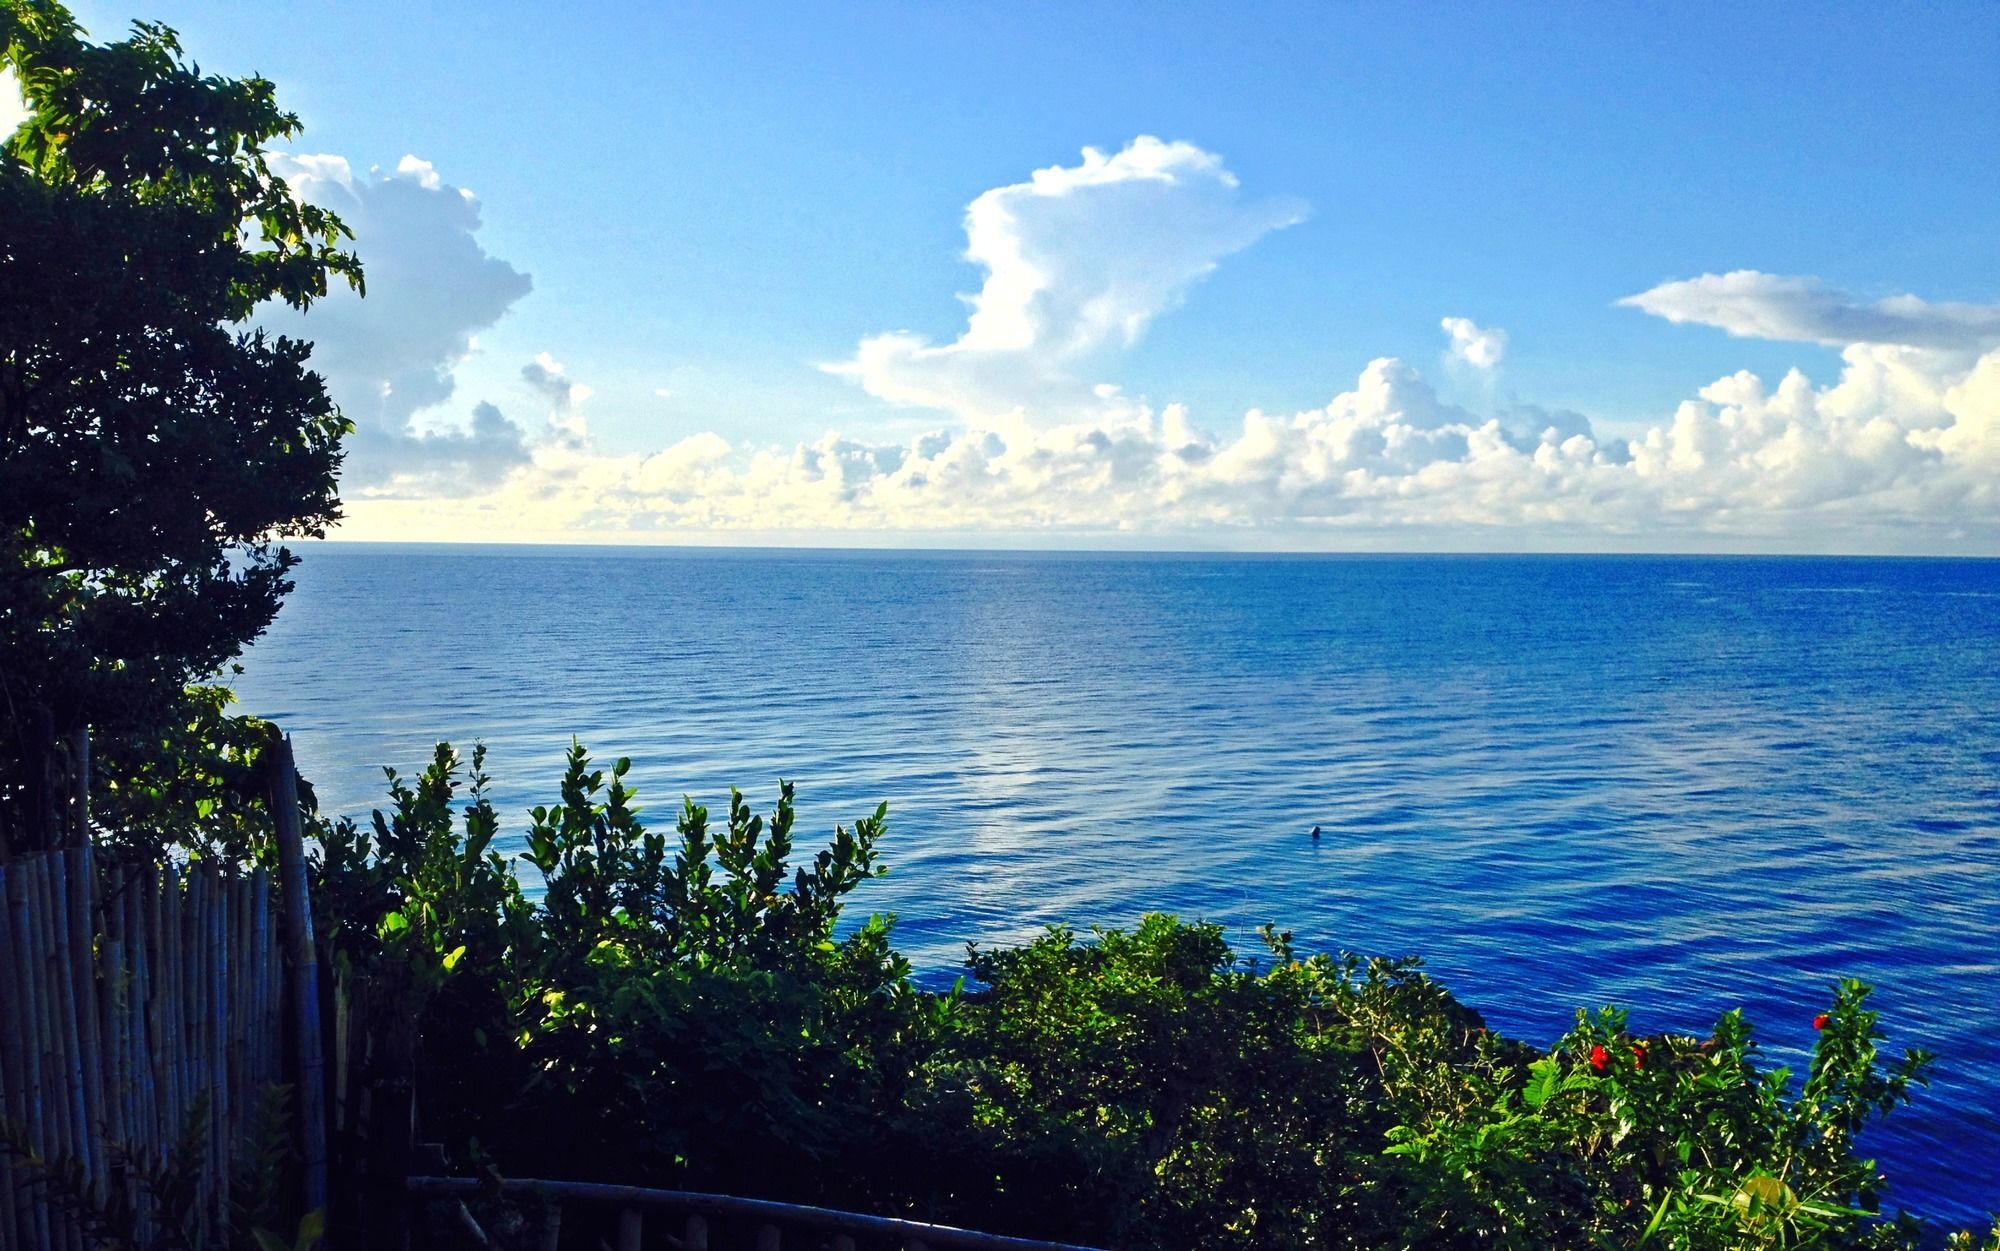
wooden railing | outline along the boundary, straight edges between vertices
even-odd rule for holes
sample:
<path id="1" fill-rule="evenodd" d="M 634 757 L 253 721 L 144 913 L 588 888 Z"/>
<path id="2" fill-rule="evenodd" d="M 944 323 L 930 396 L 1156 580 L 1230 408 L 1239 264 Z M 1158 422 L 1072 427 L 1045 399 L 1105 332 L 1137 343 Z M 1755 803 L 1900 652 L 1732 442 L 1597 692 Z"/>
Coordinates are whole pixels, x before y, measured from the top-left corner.
<path id="1" fill-rule="evenodd" d="M 1011 1237 L 907 1220 L 750 1198 L 596 1183 L 511 1179 L 497 1183 L 500 1197 L 547 1204 L 559 1217 L 543 1226 L 543 1247 L 552 1251 L 560 1235 L 560 1211 L 564 1205 L 587 1205 L 615 1213 L 616 1235 L 613 1251 L 636 1251 L 661 1246 L 682 1251 L 734 1251 L 711 1241 L 710 1221 L 724 1221 L 743 1226 L 750 1236 L 738 1245 L 758 1251 L 821 1251 L 857 1251 L 864 1247 L 899 1248 L 903 1251 L 1094 1251 L 1072 1244 Z M 464 1229 L 478 1241 L 486 1239 L 463 1205 L 466 1199 L 493 1194 L 493 1183 L 474 1178 L 410 1177 L 405 1185 L 412 1199 L 452 1203 Z M 645 1224 L 648 1213 L 683 1218 L 673 1231 L 648 1238 Z M 804 1235 L 808 1238 L 786 1243 L 786 1233 Z"/>

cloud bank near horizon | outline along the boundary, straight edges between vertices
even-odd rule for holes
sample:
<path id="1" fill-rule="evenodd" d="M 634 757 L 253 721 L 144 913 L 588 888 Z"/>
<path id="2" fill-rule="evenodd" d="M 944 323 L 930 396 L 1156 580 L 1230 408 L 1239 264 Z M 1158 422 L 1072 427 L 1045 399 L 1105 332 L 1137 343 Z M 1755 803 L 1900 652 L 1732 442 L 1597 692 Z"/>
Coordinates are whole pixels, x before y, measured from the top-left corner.
<path id="1" fill-rule="evenodd" d="M 907 440 L 836 431 L 792 446 L 747 446 L 716 431 L 695 432 L 656 450 L 600 447 L 582 416 L 589 389 L 544 353 L 519 371 L 542 411 L 525 423 L 484 402 L 464 426 L 435 421 L 478 334 L 529 293 L 529 279 L 479 246 L 477 202 L 412 157 L 393 172 L 358 176 L 336 157 L 296 157 L 295 186 L 348 214 L 368 244 L 370 298 L 317 308 L 304 325 L 357 431 L 347 484 L 350 537 L 526 538 L 629 541 L 841 534 L 879 543 L 904 534 L 1072 543 L 1097 538 L 1247 547 L 1622 546 L 1995 550 L 2000 529 L 2000 306 L 1929 303 L 1912 295 L 1868 303 L 1809 279 L 1742 271 L 1669 282 L 1619 302 L 1671 322 L 1712 326 L 1739 337 L 1833 344 L 1842 350 L 1838 378 L 1818 385 L 1794 369 L 1773 383 L 1746 371 L 1711 382 L 1635 439 L 1606 438 L 1585 415 L 1516 404 L 1481 413 L 1447 403 L 1413 365 L 1381 356 L 1323 406 L 1284 415 L 1253 411 L 1215 430 L 1182 406 L 1130 399 L 1114 376 L 1120 355 L 1231 254 L 1305 219 L 1296 201 L 1249 199 L 1216 154 L 1143 136 L 1113 155 L 1097 151 L 978 196 L 966 210 L 967 258 L 985 271 L 962 335 L 942 345 L 900 331 L 863 338 L 851 359 L 826 367 L 888 405 L 937 412 L 937 429 Z M 1442 317 L 1446 363 L 1490 377 L 1507 351 L 1504 329 Z"/>

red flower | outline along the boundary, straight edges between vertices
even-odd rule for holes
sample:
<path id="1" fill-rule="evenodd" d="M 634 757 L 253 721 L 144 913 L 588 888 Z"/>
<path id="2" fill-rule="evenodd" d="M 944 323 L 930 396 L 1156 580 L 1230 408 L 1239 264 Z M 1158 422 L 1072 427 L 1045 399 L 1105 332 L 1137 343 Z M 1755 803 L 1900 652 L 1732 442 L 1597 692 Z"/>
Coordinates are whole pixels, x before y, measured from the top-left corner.
<path id="1" fill-rule="evenodd" d="M 1604 1046 L 1597 1044 L 1592 1047 L 1589 1058 L 1590 1066 L 1599 1073 L 1605 1072 L 1608 1066 L 1609 1054 Z"/>
<path id="2" fill-rule="evenodd" d="M 1816 1031 L 1824 1029 L 1830 1020 L 1829 1014 L 1822 1013 L 1815 1016 L 1812 1023 L 1813 1027 Z"/>
<path id="3" fill-rule="evenodd" d="M 1647 1050 L 1644 1044 L 1632 1046 L 1632 1051 L 1635 1061 L 1635 1066 L 1640 1069 L 1645 1069 L 1647 1057 Z"/>

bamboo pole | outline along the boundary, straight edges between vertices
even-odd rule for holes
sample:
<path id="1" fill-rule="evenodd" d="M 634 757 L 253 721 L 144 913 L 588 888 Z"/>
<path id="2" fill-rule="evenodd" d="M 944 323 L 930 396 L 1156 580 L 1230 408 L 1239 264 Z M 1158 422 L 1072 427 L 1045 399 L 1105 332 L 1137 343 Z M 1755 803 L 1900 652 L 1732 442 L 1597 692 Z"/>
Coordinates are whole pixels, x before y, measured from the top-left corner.
<path id="1" fill-rule="evenodd" d="M 122 995 L 119 1001 L 120 1089 L 123 1095 L 120 1128 L 121 1141 L 129 1152 L 141 1137 L 141 1093 L 144 1077 L 139 1054 L 142 986 L 138 973 L 143 951 L 143 932 L 135 917 L 135 903 L 141 877 L 128 867 L 122 871 L 116 906 L 120 919 L 121 953 L 120 970 Z"/>
<path id="2" fill-rule="evenodd" d="M 0 1249 L 26 1245 L 21 1239 L 18 1231 L 15 1192 L 13 1177 L 15 1170 L 12 1153 L 0 1153 L 5 1155 L 0 1160 Z M 0 1049 L 0 1115 L 5 1115 L 11 1099 L 11 1088 L 14 1072 L 11 1060 L 4 1049 Z M 5 958 L 6 945 L 0 942 L 0 959 Z"/>
<path id="3" fill-rule="evenodd" d="M 164 1085 L 158 1133 L 159 1148 L 163 1152 L 177 1140 L 182 1121 L 184 1080 L 179 1014 L 182 992 L 180 977 L 180 929 L 181 898 L 176 868 L 170 864 L 161 867 L 158 901 L 158 956 L 154 992 L 157 1021 L 158 1062 Z"/>
<path id="4" fill-rule="evenodd" d="M 193 874 L 170 873 L 167 898 L 171 911 L 171 929 L 167 936 L 172 969 L 167 1002 L 172 1028 L 169 1035 L 176 1086 L 176 1103 L 165 1146 L 178 1146 L 186 1136 L 185 1131 L 197 1111 L 198 1089 L 195 1084 L 192 1063 L 193 984 L 189 946 L 190 917 L 194 904 Z"/>
<path id="5" fill-rule="evenodd" d="M 231 1045 L 232 1082 L 240 1114 L 237 1143 L 246 1152 L 254 1150 L 253 1134 L 256 1128 L 252 1123 L 258 1107 L 254 1059 L 254 1030 L 252 1010 L 255 995 L 253 910 L 254 882 L 249 876 L 239 876 L 234 883 L 233 946 L 230 969 L 234 993 L 232 1005 Z"/>
<path id="6" fill-rule="evenodd" d="M 55 1158 L 61 1147 L 61 1108 L 66 1104 L 56 1075 L 50 1040 L 53 1027 L 45 974 L 49 961 L 45 932 L 41 924 L 43 857 L 37 856 L 30 872 L 27 906 L 30 962 L 23 975 L 33 1010 L 33 1042 L 36 1089 L 36 1149 L 45 1161 Z M 64 1232 L 44 1188 L 36 1187 L 36 1224 L 41 1246 L 53 1247 Z"/>
<path id="7" fill-rule="evenodd" d="M 273 971 L 278 955 L 278 945 L 272 913 L 273 890 L 268 872 L 260 867 L 253 876 L 255 891 L 253 910 L 256 991 L 255 1020 L 261 1050 L 257 1082 L 260 1087 L 280 1082 L 282 1075 L 282 1033 L 277 1008 L 277 983 Z"/>
<path id="8" fill-rule="evenodd" d="M 234 1177 L 239 1155 L 238 1140 L 248 1119 L 246 1103 L 240 1097 L 235 1082 L 239 1046 L 236 1035 L 241 1016 L 237 1008 L 236 972 L 239 967 L 233 940 L 236 929 L 238 878 L 233 872 L 223 877 L 219 897 L 220 909 L 216 924 L 216 941 L 221 957 L 216 973 L 220 1009 L 217 1066 L 219 1083 L 224 1092 L 229 1112 L 228 1121 L 220 1140 L 222 1163 L 220 1190 L 226 1204 L 230 1179 Z"/>
<path id="9" fill-rule="evenodd" d="M 239 1043 L 238 1057 L 241 1067 L 239 1090 L 246 1117 L 243 1142 L 248 1146 L 251 1142 L 248 1117 L 256 1115 L 261 1105 L 258 1095 L 259 1083 L 256 1065 L 258 1043 L 255 1011 L 258 963 L 256 957 L 255 902 L 256 884 L 254 878 L 246 876 L 241 881 L 239 917 L 239 960 L 232 967 L 233 975 L 240 981 L 242 992 L 239 1002 L 240 1017 L 237 1032 Z"/>
<path id="10" fill-rule="evenodd" d="M 160 960 L 160 875 L 152 865 L 141 871 L 136 898 L 138 944 L 135 962 L 137 985 L 135 996 L 138 1032 L 138 1070 L 141 1076 L 143 1124 L 139 1128 L 140 1140 L 133 1145 L 151 1156 L 159 1144 L 167 1086 L 163 1066 L 160 1029 L 161 1015 L 157 1001 Z"/>
<path id="11" fill-rule="evenodd" d="M 44 1161 L 53 1158 L 59 1150 L 60 1090 L 53 1080 L 53 1059 L 48 1042 L 51 1026 L 45 974 L 49 962 L 41 923 L 45 856 L 39 854 L 20 864 L 22 878 L 16 929 L 26 960 L 19 974 L 27 1016 L 26 1044 L 32 1095 L 31 1118 L 31 1144 Z M 34 1193 L 34 1223 L 39 1246 L 53 1246 L 61 1231 L 53 1217 L 45 1190 L 37 1186 Z"/>
<path id="12" fill-rule="evenodd" d="M 251 1042 L 249 1084 L 252 1089 L 261 1090 L 274 1076 L 265 1069 L 266 1041 L 265 1003 L 267 962 L 263 957 L 268 943 L 268 874 L 261 866 L 253 870 L 249 880 L 248 951 L 245 968 L 245 981 L 250 990 L 246 1018 L 247 1033 Z"/>
<path id="13" fill-rule="evenodd" d="M 199 1163 L 203 1184 L 194 1197 L 193 1213 L 198 1245 L 205 1242 L 210 1232 L 206 1185 L 213 1172 L 212 1134 L 216 1108 L 205 1078 L 208 1051 L 204 1034 L 206 981 L 203 958 L 203 922 L 208 899 L 207 878 L 199 865 L 190 864 L 183 876 L 185 893 L 182 901 L 180 1005 L 182 1016 L 182 1055 L 187 1077 L 187 1125 L 194 1126 L 197 1111 L 206 1111 L 206 1124 L 201 1138 L 183 1137 Z"/>
<path id="14" fill-rule="evenodd" d="M 208 875 L 199 864 L 190 864 L 184 875 L 185 893 L 183 916 L 183 1016 L 190 1114 L 205 1105 L 206 1119 L 203 1136 L 190 1144 L 200 1159 L 204 1183 L 214 1175 L 213 1135 L 218 1109 L 207 1075 L 211 1050 L 207 1031 L 206 921 L 210 898 Z M 205 1187 L 196 1199 L 197 1227 L 206 1237 L 209 1216 Z"/>
<path id="15" fill-rule="evenodd" d="M 38 854 L 21 863 L 24 892 L 21 916 L 25 961 L 21 971 L 24 1001 L 29 1017 L 27 1042 L 33 1067 L 34 1103 L 34 1148 L 43 1159 L 50 1159 L 61 1152 L 61 1143 L 60 1084 L 55 1075 L 53 1049 L 49 1043 L 51 1007 L 47 1000 L 47 971 L 49 960 L 43 923 L 46 907 L 43 890 L 44 854 Z"/>
<path id="16" fill-rule="evenodd" d="M 111 1072 L 115 1140 L 126 1153 L 132 1151 L 139 1136 L 139 1099 L 140 1075 L 136 1065 L 133 1006 L 139 990 L 135 972 L 139 942 L 133 921 L 133 901 L 137 874 L 128 866 L 109 871 L 105 901 L 106 927 L 115 927 L 115 938 L 106 945 L 106 966 L 116 993 L 108 998 L 108 1032 L 115 1048 Z M 129 1202 L 137 1202 L 132 1179 L 114 1172 L 113 1182 Z"/>
<path id="17" fill-rule="evenodd" d="M 12 971 L 20 958 L 13 942 L 11 909 L 7 907 L 9 875 L 7 863 L 0 863 L 0 997 L 4 997 L 8 1010 L 0 1020 L 0 1112 L 18 1132 L 25 1132 L 23 1053 L 18 1040 L 21 1001 L 16 992 Z M 17 1171 L 10 1156 L 7 1167 L 0 1171 L 0 1234 L 4 1234 L 9 1246 L 28 1247 L 31 1233 L 20 1228 L 25 1206 L 17 1201 Z"/>
<path id="18" fill-rule="evenodd" d="M 195 996 L 196 988 L 192 947 L 193 919 L 199 900 L 196 875 L 190 870 L 177 874 L 177 888 L 170 898 L 175 906 L 173 933 L 170 937 L 175 969 L 171 1006 L 174 1016 L 173 1042 L 180 1104 L 175 1123 L 170 1130 L 177 1142 L 199 1110 L 200 1090 L 195 1074 L 196 1028 L 199 1017 Z"/>
<path id="19" fill-rule="evenodd" d="M 207 868 L 209 908 L 204 927 L 204 943 L 208 956 L 203 969 L 205 989 L 206 1074 L 215 1111 L 210 1132 L 212 1168 L 210 1183 L 215 1193 L 212 1205 L 217 1213 L 217 1230 L 225 1229 L 228 1180 L 231 1174 L 231 1146 L 235 1112 L 228 1083 L 228 1044 L 227 953 L 224 941 L 228 885 L 216 867 Z"/>
<path id="20" fill-rule="evenodd" d="M 47 1159 L 53 1131 L 45 1114 L 44 1078 L 46 1067 L 42 1045 L 39 932 L 31 910 L 38 895 L 33 885 L 39 857 L 30 857 L 16 863 L 7 884 L 10 930 L 17 959 L 11 969 L 19 1012 L 16 1025 L 22 1061 L 25 1130 L 30 1148 Z M 22 1225 L 30 1246 L 53 1246 L 45 1191 L 37 1187 L 28 1193 L 28 1210 Z"/>
<path id="21" fill-rule="evenodd" d="M 104 1046 L 101 1079 L 104 1085 L 104 1132 L 107 1142 L 125 1145 L 130 1081 L 124 1037 L 125 1003 L 130 990 L 126 967 L 123 892 L 124 874 L 113 866 L 105 866 L 99 914 L 103 937 L 97 969 L 99 1034 Z"/>
<path id="22" fill-rule="evenodd" d="M 126 1142 L 125 1115 L 129 1076 L 126 1070 L 123 1031 L 126 1017 L 124 1001 L 128 991 L 124 967 L 124 944 L 121 938 L 106 935 L 101 945 L 98 975 L 98 1032 L 102 1045 L 99 1074 L 105 1092 L 102 1113 L 102 1138 L 106 1144 Z M 107 1148 L 105 1181 L 111 1184 L 111 1165 Z"/>
<path id="23" fill-rule="evenodd" d="M 292 963 L 291 991 L 292 1023 L 297 1041 L 299 1070 L 298 1094 L 302 1140 L 301 1158 L 306 1209 L 324 1211 L 327 1205 L 325 1091 L 319 1012 L 318 967 L 313 936 L 304 856 L 302 815 L 297 789 L 297 776 L 290 739 L 279 738 L 273 749 L 272 808 L 277 837 L 284 904 L 285 946 Z"/>
<path id="24" fill-rule="evenodd" d="M 158 956 L 159 874 L 149 865 L 133 873 L 127 908 L 129 928 L 131 934 L 134 987 L 131 1006 L 135 1109 L 131 1148 L 150 1158 L 157 1152 L 164 1086 L 159 1074 L 158 1011 L 153 999 Z M 134 1198 L 142 1232 L 150 1233 L 152 1221 L 151 1200 L 142 1188 L 135 1188 Z"/>
<path id="25" fill-rule="evenodd" d="M 60 1075 L 67 1093 L 67 1150 L 81 1164 L 87 1176 L 96 1174 L 96 1163 L 88 1130 L 87 1086 L 84 1079 L 82 1049 L 74 982 L 70 975 L 71 963 L 77 957 L 70 944 L 66 864 L 61 854 L 47 856 L 49 913 L 46 919 L 52 938 L 52 958 L 48 967 L 59 1028 L 52 1041 L 58 1050 Z"/>
<path id="26" fill-rule="evenodd" d="M 201 869 L 205 884 L 205 906 L 197 936 L 200 959 L 198 970 L 202 1006 L 201 1027 L 202 1045 L 197 1057 L 212 1111 L 205 1146 L 210 1164 L 207 1183 L 210 1188 L 208 1203 L 211 1226 L 219 1240 L 227 1235 L 222 1200 L 226 1193 L 227 1159 L 223 1144 L 228 1132 L 229 1112 L 226 1087 L 218 1078 L 218 1066 L 224 1065 L 223 1010 L 215 974 L 223 959 L 218 947 L 218 922 L 222 901 L 222 881 L 214 866 L 205 864 Z"/>
<path id="27" fill-rule="evenodd" d="M 65 1157 L 78 1163 L 88 1175 L 93 1169 L 84 1127 L 84 1113 L 72 984 L 68 976 L 68 948 L 64 865 L 59 853 L 53 852 L 38 857 L 38 926 L 41 951 L 35 972 L 42 983 L 45 1111 L 51 1113 L 55 1131 L 51 1139 L 56 1151 L 43 1157 L 53 1164 Z M 80 1246 L 80 1231 L 49 1204 L 50 1229 L 64 1247 Z"/>
<path id="28" fill-rule="evenodd" d="M 62 852 L 67 880 L 66 905 L 68 925 L 69 972 L 76 1019 L 78 1049 L 76 1059 L 81 1071 L 80 1094 L 85 1111 L 81 1137 L 88 1146 L 91 1163 L 92 1195 L 102 1199 L 109 1171 L 102 1042 L 99 1032 L 98 988 L 94 973 L 94 869 L 91 849 L 87 842 Z M 84 761 L 88 754 L 88 736 L 80 736 Z"/>

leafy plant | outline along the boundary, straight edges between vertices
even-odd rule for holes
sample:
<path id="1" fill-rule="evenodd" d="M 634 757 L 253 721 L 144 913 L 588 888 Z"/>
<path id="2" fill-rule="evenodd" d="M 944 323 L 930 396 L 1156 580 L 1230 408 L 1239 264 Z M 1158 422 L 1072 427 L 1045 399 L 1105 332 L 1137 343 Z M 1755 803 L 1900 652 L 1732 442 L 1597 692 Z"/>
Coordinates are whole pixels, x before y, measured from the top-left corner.
<path id="1" fill-rule="evenodd" d="M 347 425 L 308 364 L 310 344 L 240 328 L 265 300 L 305 309 L 337 282 L 362 284 L 339 218 L 296 199 L 270 166 L 266 145 L 298 134 L 298 118 L 279 109 L 269 80 L 202 75 L 166 26 L 139 22 L 125 41 L 91 44 L 56 0 L 0 0 L 0 67 L 12 72 L 26 97 L 27 121 L 0 142 L 0 838 L 20 849 L 52 845 L 59 833 L 61 743 L 90 726 L 108 752 L 172 737 L 189 712 L 186 689 L 213 676 L 274 619 L 296 560 L 282 540 L 319 535 L 340 515 L 335 480 Z"/>
<path id="2" fill-rule="evenodd" d="M 1547 1050 L 1496 1034 L 1413 961 L 1299 953 L 1291 936 L 1266 927 L 1262 954 L 1240 959 L 1218 926 L 1154 914 L 1131 929 L 1053 930 L 1020 948 L 968 950 L 969 989 L 919 990 L 884 917 L 842 922 L 851 893 L 879 872 L 882 808 L 796 865 L 794 789 L 760 816 L 733 790 L 724 824 L 684 800 L 671 838 L 647 828 L 623 759 L 603 770 L 573 744 L 556 803 L 533 808 L 523 856 L 540 880 L 524 887 L 502 854 L 479 751 L 468 773 L 447 745 L 412 783 L 390 774 L 392 806 L 368 825 L 332 829 L 318 868 L 330 942 L 373 989 L 365 1012 L 408 1032 L 424 1132 L 507 1172 L 684 1187 L 859 1206 L 1016 1233 L 1134 1248 L 1868 1248 L 1915 1247 L 1925 1235 L 1913 1222 L 1880 1217 L 1882 1175 L 1857 1147 L 1864 1130 L 1923 1084 L 1925 1055 L 1886 1059 L 1866 986 L 1837 985 L 1803 1083 L 1763 1065 L 1748 1024 L 1729 1012 L 1707 1038 L 1633 1034 L 1622 1011 L 1592 1012 Z"/>

